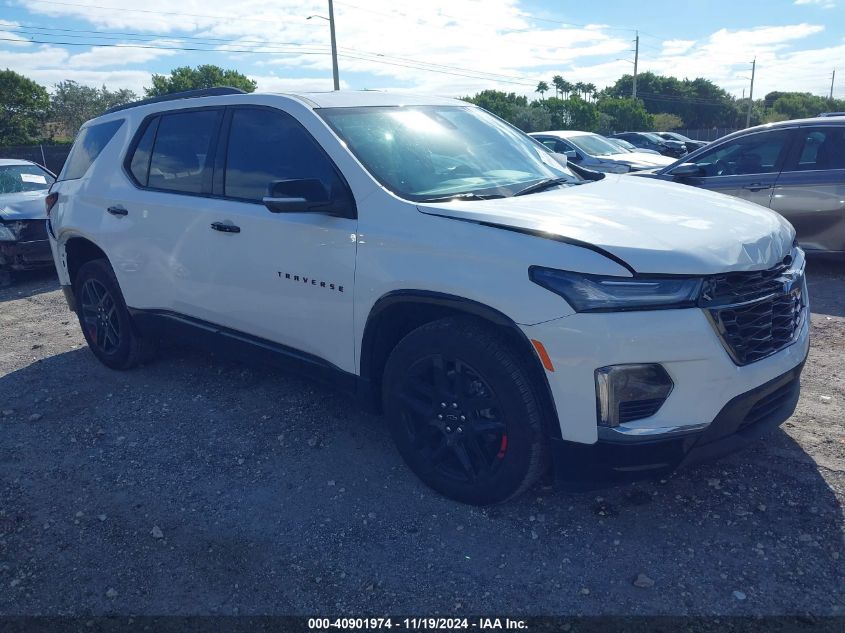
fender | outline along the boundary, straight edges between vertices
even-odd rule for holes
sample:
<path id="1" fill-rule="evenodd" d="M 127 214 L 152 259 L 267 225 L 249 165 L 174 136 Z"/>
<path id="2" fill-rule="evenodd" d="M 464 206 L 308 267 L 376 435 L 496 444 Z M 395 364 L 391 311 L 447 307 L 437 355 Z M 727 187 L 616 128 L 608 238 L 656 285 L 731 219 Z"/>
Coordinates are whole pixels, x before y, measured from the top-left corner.
<path id="1" fill-rule="evenodd" d="M 507 330 L 522 351 L 530 355 L 531 361 L 528 365 L 531 380 L 540 386 L 538 392 L 547 426 L 546 431 L 549 437 L 561 438 L 560 426 L 547 377 L 534 348 L 524 333 L 514 321 L 498 310 L 479 302 L 462 297 L 434 291 L 411 289 L 403 289 L 389 292 L 378 299 L 370 310 L 361 343 L 360 356 L 360 377 L 373 398 L 379 393 L 380 373 L 376 344 L 379 318 L 384 312 L 393 307 L 404 304 L 430 307 L 447 313 L 472 315 Z"/>

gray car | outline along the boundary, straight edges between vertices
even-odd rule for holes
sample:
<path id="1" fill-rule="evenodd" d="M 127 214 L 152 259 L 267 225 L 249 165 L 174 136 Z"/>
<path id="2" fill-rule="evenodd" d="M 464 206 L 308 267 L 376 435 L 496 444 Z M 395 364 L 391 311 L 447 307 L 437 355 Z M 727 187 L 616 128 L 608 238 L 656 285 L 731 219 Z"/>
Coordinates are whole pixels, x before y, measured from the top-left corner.
<path id="1" fill-rule="evenodd" d="M 664 168 L 643 176 L 670 180 L 727 194 L 754 202 L 777 211 L 794 225 L 800 245 L 808 252 L 823 252 L 845 256 L 845 116 L 796 120 L 764 125 L 740 131 L 724 137 Z"/>
<path id="2" fill-rule="evenodd" d="M 30 161 L 9 159 L 0 159 L 0 286 L 10 282 L 12 272 L 54 266 L 48 238 L 46 224 L 47 220 L 45 198 L 55 178 L 51 172 Z"/>

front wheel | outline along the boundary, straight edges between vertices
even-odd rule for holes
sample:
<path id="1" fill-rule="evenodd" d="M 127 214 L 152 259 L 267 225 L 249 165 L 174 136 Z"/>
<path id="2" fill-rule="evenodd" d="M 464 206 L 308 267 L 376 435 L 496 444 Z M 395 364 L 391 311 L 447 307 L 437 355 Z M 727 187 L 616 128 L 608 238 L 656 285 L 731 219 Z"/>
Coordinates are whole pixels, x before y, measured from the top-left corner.
<path id="1" fill-rule="evenodd" d="M 101 259 L 86 262 L 80 269 L 73 284 L 79 322 L 89 348 L 102 363 L 113 369 L 128 369 L 150 358 L 153 350 L 152 342 L 139 336 L 135 330 L 132 320 L 123 298 L 118 282 L 108 261 Z"/>
<path id="2" fill-rule="evenodd" d="M 409 466 L 427 485 L 444 495 L 463 502 L 480 505 L 500 503 L 520 494 L 536 481 L 546 466 L 546 447 L 539 403 L 523 358 L 502 335 L 492 327 L 471 318 L 456 317 L 442 319 L 422 326 L 405 336 L 392 352 L 385 369 L 384 388 L 384 407 L 391 433 L 401 454 Z"/>

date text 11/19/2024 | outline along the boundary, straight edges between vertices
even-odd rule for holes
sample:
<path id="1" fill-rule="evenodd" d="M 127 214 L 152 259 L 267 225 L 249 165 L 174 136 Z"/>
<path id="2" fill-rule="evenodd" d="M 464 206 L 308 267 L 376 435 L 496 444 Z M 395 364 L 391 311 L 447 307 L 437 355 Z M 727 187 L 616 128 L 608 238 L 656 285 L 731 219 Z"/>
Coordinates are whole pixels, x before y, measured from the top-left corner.
<path id="1" fill-rule="evenodd" d="M 476 619 L 462 618 L 406 618 L 373 617 L 369 618 L 308 618 L 308 629 L 316 631 L 327 631 L 339 629 L 354 630 L 400 629 L 413 630 L 524 630 L 528 628 L 526 622 L 518 619 L 485 617 Z"/>

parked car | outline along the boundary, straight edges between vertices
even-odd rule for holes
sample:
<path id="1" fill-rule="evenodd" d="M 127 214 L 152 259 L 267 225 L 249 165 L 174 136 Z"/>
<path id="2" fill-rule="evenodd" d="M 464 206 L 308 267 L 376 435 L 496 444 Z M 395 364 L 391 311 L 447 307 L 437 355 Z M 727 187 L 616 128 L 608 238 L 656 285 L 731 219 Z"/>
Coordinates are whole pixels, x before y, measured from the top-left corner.
<path id="1" fill-rule="evenodd" d="M 687 152 L 693 152 L 703 147 L 709 143 L 702 141 L 694 140 L 675 132 L 655 132 L 656 135 L 665 140 L 677 141 L 683 143 Z"/>
<path id="2" fill-rule="evenodd" d="M 643 148 L 638 148 L 629 142 L 623 139 L 619 138 L 603 137 L 603 138 L 625 150 L 633 152 L 638 152 L 650 154 L 655 155 L 660 155 L 660 153 L 654 150 Z"/>
<path id="3" fill-rule="evenodd" d="M 799 242 L 807 252 L 845 255 L 845 116 L 786 121 L 746 129 L 727 136 L 651 175 L 655 177 L 713 190 L 747 200 L 772 209 L 783 215 L 796 229 Z"/>
<path id="4" fill-rule="evenodd" d="M 622 150 L 606 138 L 594 133 L 575 131 L 550 131 L 533 133 L 531 135 L 556 153 L 565 154 L 568 161 L 585 168 L 607 173 L 625 173 L 665 166 L 672 163 L 673 159 L 656 154 L 647 154 Z"/>
<path id="5" fill-rule="evenodd" d="M 822 117 L 836 117 L 845 116 L 845 112 L 824 112 L 826 113 L 821 113 L 817 116 Z"/>
<path id="6" fill-rule="evenodd" d="M 0 159 L 0 285 L 9 284 L 13 272 L 53 266 L 52 255 L 47 237 L 45 199 L 47 192 L 56 177 L 43 167 L 29 161 L 13 159 Z"/>
<path id="7" fill-rule="evenodd" d="M 582 487 L 635 477 L 660 476 L 679 465 L 719 455 L 782 423 L 796 408 L 801 370 L 808 350 L 808 313 L 803 257 L 788 221 L 760 206 L 663 181 L 608 174 L 596 180 L 580 180 L 535 140 L 476 106 L 457 100 L 367 91 L 276 95 L 217 89 L 166 96 L 111 111 L 85 124 L 48 199 L 52 246 L 62 288 L 93 354 L 108 367 L 124 370 L 144 360 L 162 335 L 236 351 L 327 379 L 386 416 L 388 428 L 407 464 L 428 486 L 453 498 L 476 504 L 498 503 L 523 492 L 552 464 L 558 480 Z M 779 327 L 755 318 L 758 312 L 773 316 Z"/>
<path id="8" fill-rule="evenodd" d="M 653 133 L 645 132 L 624 132 L 622 133 L 614 134 L 610 137 L 623 139 L 640 148 L 650 149 L 666 156 L 670 156 L 676 158 L 682 156 L 687 153 L 686 147 L 682 142 L 667 140 L 662 138 Z"/>

